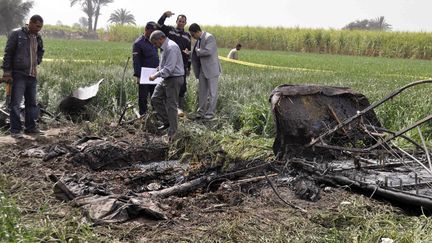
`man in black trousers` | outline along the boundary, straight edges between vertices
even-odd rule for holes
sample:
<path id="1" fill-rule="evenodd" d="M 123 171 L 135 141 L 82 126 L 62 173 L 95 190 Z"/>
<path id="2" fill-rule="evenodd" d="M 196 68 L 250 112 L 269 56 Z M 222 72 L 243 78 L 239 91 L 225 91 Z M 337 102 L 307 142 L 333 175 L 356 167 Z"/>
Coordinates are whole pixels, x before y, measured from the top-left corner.
<path id="1" fill-rule="evenodd" d="M 28 25 L 19 29 L 12 31 L 9 36 L 5 48 L 2 67 L 3 71 L 3 81 L 8 82 L 12 82 L 11 100 L 10 107 L 10 132 L 12 137 L 17 138 L 22 138 L 22 125 L 20 113 L 21 113 L 20 106 L 24 97 L 25 111 L 25 126 L 24 133 L 31 135 L 42 135 L 43 133 L 37 128 L 36 123 L 39 113 L 36 99 L 37 91 L 37 67 L 42 61 L 44 51 L 42 38 L 39 33 L 43 26 L 43 20 L 41 16 L 37 15 L 33 15 L 30 20 Z"/>
<path id="2" fill-rule="evenodd" d="M 149 39 L 152 32 L 158 29 L 157 23 L 153 22 L 148 22 L 145 27 L 144 33 L 139 37 L 135 41 L 133 45 L 133 50 L 132 54 L 133 58 L 134 76 L 137 78 L 137 82 L 139 89 L 138 101 L 139 109 L 139 114 L 142 116 L 146 114 L 148 109 L 147 104 L 148 100 L 152 95 L 154 91 L 156 84 L 140 84 L 141 70 L 142 67 L 155 68 L 159 67 L 159 60 L 157 48 L 151 43 Z"/>

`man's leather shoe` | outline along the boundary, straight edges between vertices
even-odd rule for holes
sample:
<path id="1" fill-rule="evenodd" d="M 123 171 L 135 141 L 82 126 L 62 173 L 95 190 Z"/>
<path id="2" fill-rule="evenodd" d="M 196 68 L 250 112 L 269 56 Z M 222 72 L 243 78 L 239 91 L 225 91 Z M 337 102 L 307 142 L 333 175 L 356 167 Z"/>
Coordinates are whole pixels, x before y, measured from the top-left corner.
<path id="1" fill-rule="evenodd" d="M 12 138 L 16 139 L 20 139 L 24 138 L 23 134 L 19 132 L 20 133 L 12 133 L 10 134 Z"/>
<path id="2" fill-rule="evenodd" d="M 163 125 L 158 127 L 157 129 L 160 130 L 164 130 L 168 128 L 169 128 L 169 124 L 163 124 Z"/>
<path id="3" fill-rule="evenodd" d="M 37 135 L 42 136 L 46 134 L 42 131 L 36 128 L 36 129 L 29 130 L 25 130 L 24 133 L 28 135 Z"/>

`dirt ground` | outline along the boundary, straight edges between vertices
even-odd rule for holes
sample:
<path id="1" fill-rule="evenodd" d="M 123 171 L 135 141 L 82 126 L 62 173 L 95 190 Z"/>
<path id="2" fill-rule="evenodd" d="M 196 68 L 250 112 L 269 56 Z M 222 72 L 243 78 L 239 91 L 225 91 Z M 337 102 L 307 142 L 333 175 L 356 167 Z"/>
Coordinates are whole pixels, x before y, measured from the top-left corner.
<path id="1" fill-rule="evenodd" d="M 362 197 L 338 188 L 327 188 L 321 191 L 321 199 L 315 202 L 298 199 L 290 188 L 282 183 L 277 184 L 277 190 L 282 198 L 308 211 L 304 212 L 284 204 L 265 180 L 256 183 L 239 186 L 230 186 L 229 181 L 225 181 L 225 186 L 210 190 L 202 188 L 183 196 L 171 196 L 158 201 L 169 219 L 157 221 L 140 217 L 125 223 L 103 225 L 91 227 L 101 241 L 139 242 L 266 242 L 311 241 L 318 242 L 325 237 L 326 228 L 330 227 L 322 216 L 340 212 L 344 206 L 351 204 Z M 53 194 L 53 185 L 48 176 L 52 174 L 60 177 L 73 174 L 86 175 L 95 182 L 108 184 L 111 190 L 123 195 L 132 189 L 128 183 L 139 170 L 135 168 L 126 168 L 115 170 L 94 171 L 83 165 L 72 164 L 66 155 L 45 161 L 33 149 L 46 148 L 55 144 L 71 144 L 86 134 L 81 130 L 71 127 L 49 129 L 45 136 L 35 137 L 26 136 L 24 139 L 16 140 L 4 135 L 0 137 L 1 161 L 0 173 L 7 177 L 8 192 L 17 202 L 25 219 L 31 222 L 41 211 L 55 223 L 70 220 L 91 223 L 81 211 L 70 204 L 56 199 Z M 147 139 L 158 139 L 149 134 L 139 133 L 129 133 L 126 129 L 122 130 L 112 129 L 116 131 L 108 139 L 119 139 L 126 140 L 130 143 Z M 29 154 L 29 150 L 35 153 Z"/>

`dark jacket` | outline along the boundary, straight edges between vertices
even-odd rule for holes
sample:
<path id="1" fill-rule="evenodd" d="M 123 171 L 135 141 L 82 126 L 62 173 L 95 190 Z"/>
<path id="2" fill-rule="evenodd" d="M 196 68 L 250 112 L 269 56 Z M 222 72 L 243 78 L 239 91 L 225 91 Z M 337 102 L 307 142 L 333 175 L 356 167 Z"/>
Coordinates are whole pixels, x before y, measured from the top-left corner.
<path id="1" fill-rule="evenodd" d="M 168 38 L 172 40 L 179 46 L 181 51 L 182 51 L 182 55 L 183 61 L 185 68 L 190 69 L 191 65 L 190 56 L 183 52 L 186 48 L 190 51 L 191 51 L 191 37 L 189 33 L 183 30 L 175 28 L 172 26 L 165 25 L 164 23 L 167 17 L 164 13 L 158 21 L 158 24 L 161 26 L 160 29 Z"/>
<path id="2" fill-rule="evenodd" d="M 4 54 L 2 68 L 4 72 L 19 73 L 29 75 L 31 66 L 30 53 L 30 37 L 29 32 L 27 27 L 22 27 L 11 32 L 8 38 L 5 49 Z M 37 63 L 41 64 L 44 52 L 43 43 L 41 36 L 38 33 L 37 38 L 38 47 L 37 52 Z"/>
<path id="3" fill-rule="evenodd" d="M 136 77 L 140 77 L 141 75 L 141 67 L 156 68 L 159 66 L 159 60 L 157 48 L 153 45 L 150 42 L 144 35 L 143 35 L 138 38 L 134 41 L 132 53 L 133 57 L 134 76 Z"/>

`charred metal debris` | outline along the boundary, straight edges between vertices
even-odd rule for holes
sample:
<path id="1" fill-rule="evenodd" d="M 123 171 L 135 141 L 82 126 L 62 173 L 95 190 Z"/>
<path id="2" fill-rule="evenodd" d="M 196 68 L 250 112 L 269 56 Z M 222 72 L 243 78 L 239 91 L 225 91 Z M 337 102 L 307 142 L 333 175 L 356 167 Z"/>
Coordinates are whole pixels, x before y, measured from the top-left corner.
<path id="1" fill-rule="evenodd" d="M 168 156 L 170 147 L 157 136 L 147 134 L 136 143 L 114 139 L 109 140 L 95 137 L 85 137 L 75 142 L 50 146 L 38 154 L 45 161 L 64 161 L 81 168 L 74 171 L 50 174 L 49 178 L 53 182 L 56 197 L 83 209 L 95 224 L 116 223 L 142 218 L 153 220 L 164 220 L 180 215 L 178 203 L 186 197 L 206 197 L 207 203 L 202 211 L 222 210 L 226 207 L 241 204 L 245 197 L 259 196 L 263 188 L 269 188 L 285 205 L 307 214 L 307 205 L 293 199 L 286 189 L 293 190 L 296 197 L 310 201 L 318 201 L 321 196 L 320 192 L 324 185 L 356 189 L 371 197 L 380 197 L 395 202 L 426 210 L 432 210 L 432 164 L 429 150 L 423 137 L 430 131 L 432 115 L 428 116 L 398 131 L 391 131 L 382 126 L 375 113 L 375 109 L 406 90 L 420 85 L 431 84 L 432 80 L 422 80 L 407 85 L 371 104 L 365 96 L 348 88 L 323 86 L 293 85 L 281 85 L 272 92 L 270 99 L 275 120 L 277 133 L 273 148 L 276 158 L 270 161 L 232 161 L 226 165 L 224 161 L 201 161 L 192 163 L 186 158 Z M 395 139 L 402 139 L 413 145 L 408 149 L 403 149 Z M 408 136 L 407 132 L 416 129 L 420 142 Z M 83 173 L 78 173 L 84 166 L 88 169 Z"/>
<path id="2" fill-rule="evenodd" d="M 282 85 L 273 90 L 270 99 L 276 124 L 277 134 L 273 148 L 275 154 L 278 160 L 285 161 L 294 169 L 308 175 L 318 182 L 357 189 L 371 197 L 379 197 L 417 209 L 432 209 L 432 166 L 430 150 L 425 142 L 424 133 L 430 136 L 432 113 L 398 131 L 391 131 L 382 126 L 375 114 L 375 109 L 388 102 L 406 90 L 415 88 L 421 85 L 430 85 L 432 80 L 420 80 L 408 84 L 392 92 L 380 100 L 370 104 L 365 96 L 348 88 L 340 87 L 297 85 Z M 418 137 L 417 141 L 406 134 L 415 129 Z M 404 140 L 410 149 L 402 148 L 397 141 Z"/>

